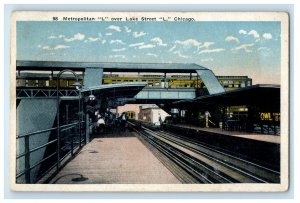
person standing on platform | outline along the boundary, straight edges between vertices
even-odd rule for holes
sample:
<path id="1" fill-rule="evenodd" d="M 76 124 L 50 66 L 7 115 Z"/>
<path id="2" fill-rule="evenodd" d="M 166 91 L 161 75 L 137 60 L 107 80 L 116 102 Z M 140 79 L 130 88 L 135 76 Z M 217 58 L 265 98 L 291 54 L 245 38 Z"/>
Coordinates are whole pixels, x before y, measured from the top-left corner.
<path id="1" fill-rule="evenodd" d="M 127 117 L 128 116 L 124 113 L 122 113 L 121 118 L 121 125 L 124 131 L 126 129 Z"/>
<path id="2" fill-rule="evenodd" d="M 209 128 L 209 117 L 211 117 L 211 115 L 209 111 L 205 111 L 205 127 L 208 128 Z"/>
<path id="3" fill-rule="evenodd" d="M 162 126 L 163 122 L 160 114 L 159 116 L 159 125 L 160 123 L 159 127 L 161 131 L 162 130 Z"/>

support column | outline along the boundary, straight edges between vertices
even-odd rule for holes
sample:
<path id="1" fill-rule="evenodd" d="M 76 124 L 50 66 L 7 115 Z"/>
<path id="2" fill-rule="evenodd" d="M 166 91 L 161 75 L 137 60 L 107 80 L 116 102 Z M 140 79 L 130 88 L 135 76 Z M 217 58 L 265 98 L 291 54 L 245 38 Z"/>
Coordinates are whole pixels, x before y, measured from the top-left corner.
<path id="1" fill-rule="evenodd" d="M 223 87 L 218 80 L 214 74 L 211 70 L 196 70 L 196 71 L 204 83 L 210 95 L 211 94 L 215 94 L 225 92 L 224 88 Z"/>
<path id="2" fill-rule="evenodd" d="M 86 139 L 86 144 L 90 142 L 90 126 L 89 119 L 89 115 L 90 114 L 86 113 L 86 137 L 85 141 Z"/>
<path id="3" fill-rule="evenodd" d="M 85 69 L 84 84 L 84 88 L 88 88 L 90 87 L 102 85 L 103 71 L 103 69 L 101 68 L 87 68 Z"/>

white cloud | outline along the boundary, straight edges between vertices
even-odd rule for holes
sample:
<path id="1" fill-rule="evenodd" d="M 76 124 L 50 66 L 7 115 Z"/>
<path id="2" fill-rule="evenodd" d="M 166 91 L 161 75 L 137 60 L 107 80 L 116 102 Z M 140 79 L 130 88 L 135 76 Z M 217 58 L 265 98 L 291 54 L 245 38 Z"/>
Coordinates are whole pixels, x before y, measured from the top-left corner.
<path id="1" fill-rule="evenodd" d="M 134 47 L 144 45 L 144 42 L 139 43 L 129 44 L 129 47 Z"/>
<path id="2" fill-rule="evenodd" d="M 106 43 L 106 40 L 102 40 L 101 43 L 104 44 Z"/>
<path id="3" fill-rule="evenodd" d="M 157 43 L 158 46 L 167 46 L 167 44 L 164 44 L 161 38 L 157 37 L 153 38 L 149 41 L 151 41 Z"/>
<path id="4" fill-rule="evenodd" d="M 113 52 L 118 52 L 125 51 L 127 49 L 125 48 L 121 48 L 119 49 L 112 49 Z"/>
<path id="5" fill-rule="evenodd" d="M 125 31 L 128 33 L 130 33 L 132 31 L 129 27 L 125 26 L 123 27 L 125 27 Z"/>
<path id="6" fill-rule="evenodd" d="M 125 43 L 121 40 L 117 40 L 119 39 L 115 40 L 111 40 L 110 43 L 111 44 L 122 44 L 123 45 L 127 43 Z"/>
<path id="7" fill-rule="evenodd" d="M 251 51 L 247 48 L 254 46 L 254 43 L 250 43 L 252 44 L 241 44 L 241 45 L 231 49 L 233 51 L 234 51 L 238 50 L 243 49 L 247 52 Z"/>
<path id="8" fill-rule="evenodd" d="M 239 30 L 239 34 L 243 34 L 246 35 L 247 33 L 247 31 L 243 30 Z"/>
<path id="9" fill-rule="evenodd" d="M 73 36 L 74 37 L 69 38 L 65 38 L 63 39 L 67 42 L 70 42 L 76 40 L 83 40 L 85 37 L 85 35 L 80 33 L 78 33 Z"/>
<path id="10" fill-rule="evenodd" d="M 146 35 L 146 33 L 142 31 L 140 32 L 133 32 L 133 36 L 136 38 Z"/>
<path id="11" fill-rule="evenodd" d="M 110 55 L 109 58 L 121 58 L 125 59 L 127 57 L 124 55 Z"/>
<path id="12" fill-rule="evenodd" d="M 248 35 L 253 35 L 254 38 L 259 38 L 260 36 L 256 30 L 250 30 L 252 31 L 248 32 Z"/>
<path id="13" fill-rule="evenodd" d="M 175 44 L 173 47 L 172 47 L 167 51 L 172 52 L 175 50 L 176 46 Z"/>
<path id="14" fill-rule="evenodd" d="M 57 37 L 52 35 L 47 38 L 49 39 L 56 39 Z"/>
<path id="15" fill-rule="evenodd" d="M 148 44 L 144 44 L 146 45 L 142 45 L 137 48 L 141 49 L 154 48 L 155 46 L 156 45 Z"/>
<path id="16" fill-rule="evenodd" d="M 88 42 L 95 42 L 100 40 L 100 38 L 95 38 L 89 37 L 88 40 Z"/>
<path id="17" fill-rule="evenodd" d="M 50 50 L 65 49 L 70 48 L 70 46 L 63 45 L 59 44 L 61 45 L 57 45 L 53 47 L 47 46 L 47 45 L 42 47 L 40 44 L 38 47 L 44 49 L 42 50 L 46 50 L 50 51 Z"/>
<path id="18" fill-rule="evenodd" d="M 207 58 L 205 59 L 201 59 L 201 63 L 202 62 L 214 61 L 214 59 L 212 58 Z"/>
<path id="19" fill-rule="evenodd" d="M 270 33 L 264 33 L 263 36 L 264 39 L 268 40 L 272 39 L 272 34 Z"/>
<path id="20" fill-rule="evenodd" d="M 159 57 L 157 56 L 159 55 L 151 53 L 147 53 L 146 55 L 155 57 Z"/>
<path id="21" fill-rule="evenodd" d="M 260 41 L 260 37 L 259 33 L 255 30 L 252 30 L 248 32 L 244 30 L 240 30 L 239 33 L 242 34 L 247 35 L 251 35 L 256 39 L 255 42 L 256 42 Z"/>
<path id="22" fill-rule="evenodd" d="M 70 48 L 70 46 L 62 45 L 56 45 L 54 48 L 54 50 L 61 49 L 65 49 Z"/>
<path id="23" fill-rule="evenodd" d="M 240 43 L 239 39 L 233 36 L 227 36 L 225 40 L 225 41 L 229 42 L 233 41 L 237 43 Z"/>
<path id="24" fill-rule="evenodd" d="M 179 56 L 180 57 L 185 58 L 189 58 L 189 56 L 183 55 L 182 55 L 180 51 L 174 51 L 173 54 L 175 54 Z"/>
<path id="25" fill-rule="evenodd" d="M 62 39 L 60 38 L 65 38 L 65 35 L 59 35 L 58 38 L 59 38 Z"/>
<path id="26" fill-rule="evenodd" d="M 121 32 L 121 28 L 119 26 L 111 25 L 110 26 L 105 29 L 107 29 L 114 30 L 118 32 Z"/>
<path id="27" fill-rule="evenodd" d="M 42 49 L 45 50 L 51 50 L 53 49 L 49 47 L 51 46 L 43 46 Z"/>
<path id="28" fill-rule="evenodd" d="M 207 53 L 220 52 L 225 51 L 225 49 L 223 48 L 219 48 L 215 49 L 208 49 L 202 50 L 198 53 L 201 54 Z"/>
<path id="29" fill-rule="evenodd" d="M 175 43 L 178 44 L 185 46 L 194 46 L 198 48 L 199 48 L 201 44 L 202 43 L 194 39 L 188 39 L 183 41 L 177 40 L 176 39 Z"/>
<path id="30" fill-rule="evenodd" d="M 204 48 L 208 49 L 211 45 L 216 44 L 213 42 L 204 42 L 203 45 L 202 45 L 197 48 L 201 49 L 199 48 Z"/>
<path id="31" fill-rule="evenodd" d="M 256 50 L 261 51 L 270 51 L 271 49 L 267 47 L 260 47 Z"/>
<path id="32" fill-rule="evenodd" d="M 111 34 L 113 33 L 107 33 L 104 35 L 109 36 L 113 35 Z"/>

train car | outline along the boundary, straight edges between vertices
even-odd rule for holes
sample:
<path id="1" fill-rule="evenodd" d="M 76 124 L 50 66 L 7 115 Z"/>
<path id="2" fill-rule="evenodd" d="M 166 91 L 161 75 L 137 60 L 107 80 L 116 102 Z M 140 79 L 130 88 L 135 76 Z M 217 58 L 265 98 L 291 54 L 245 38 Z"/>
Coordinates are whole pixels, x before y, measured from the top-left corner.
<path id="1" fill-rule="evenodd" d="M 135 116 L 135 112 L 133 111 L 128 111 L 124 113 L 126 114 L 128 119 L 135 119 L 136 117 Z"/>
<path id="2" fill-rule="evenodd" d="M 31 87 L 48 88 L 52 88 L 57 86 L 57 84 L 56 77 L 50 76 L 47 74 L 35 74 L 25 73 L 21 75 L 17 75 L 16 82 L 16 86 L 19 87 Z M 60 78 L 60 88 L 74 88 L 75 79 L 73 77 L 69 77 L 68 76 Z M 80 77 L 79 82 L 82 83 L 82 79 Z"/>

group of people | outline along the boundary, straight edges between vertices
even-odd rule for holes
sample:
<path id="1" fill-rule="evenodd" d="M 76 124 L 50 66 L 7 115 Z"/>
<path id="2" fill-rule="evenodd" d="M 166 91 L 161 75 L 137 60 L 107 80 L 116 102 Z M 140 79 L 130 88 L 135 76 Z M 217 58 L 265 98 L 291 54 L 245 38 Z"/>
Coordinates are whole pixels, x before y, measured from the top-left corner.
<path id="1" fill-rule="evenodd" d="M 122 113 L 119 117 L 118 113 L 117 115 L 110 112 L 105 112 L 104 114 L 98 113 L 97 114 L 97 131 L 102 133 L 107 129 L 114 130 L 112 129 L 122 130 L 126 130 L 128 117 L 125 113 Z"/>

